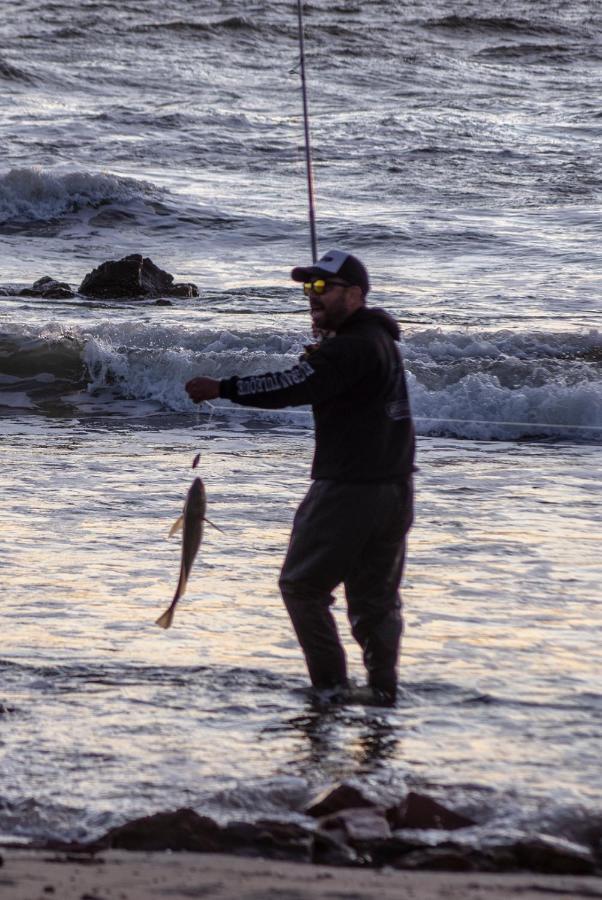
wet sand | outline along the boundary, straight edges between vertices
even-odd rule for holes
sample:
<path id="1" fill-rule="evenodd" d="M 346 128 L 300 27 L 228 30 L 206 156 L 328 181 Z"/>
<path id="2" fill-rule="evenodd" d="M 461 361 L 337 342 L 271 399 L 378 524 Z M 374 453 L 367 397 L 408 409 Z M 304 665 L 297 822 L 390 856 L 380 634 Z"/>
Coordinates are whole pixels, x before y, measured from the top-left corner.
<path id="1" fill-rule="evenodd" d="M 378 900 L 441 900 L 445 898 L 498 900 L 515 897 L 525 900 L 541 900 L 547 895 L 557 900 L 574 900 L 581 897 L 602 898 L 602 877 L 545 876 L 529 873 L 510 874 L 382 871 L 336 868 L 209 854 L 108 852 L 94 859 L 84 860 L 49 851 L 2 850 L 4 864 L 0 871 L 0 900 L 40 900 L 51 897 L 61 900 L 132 900 L 210 898 L 217 900 Z"/>

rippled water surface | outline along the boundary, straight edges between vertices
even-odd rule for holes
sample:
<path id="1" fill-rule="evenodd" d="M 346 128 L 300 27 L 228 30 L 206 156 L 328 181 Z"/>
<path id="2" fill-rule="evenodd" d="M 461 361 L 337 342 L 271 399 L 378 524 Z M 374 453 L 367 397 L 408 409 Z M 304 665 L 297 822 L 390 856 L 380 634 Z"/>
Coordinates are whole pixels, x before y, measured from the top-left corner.
<path id="1" fill-rule="evenodd" d="M 125 817 L 180 803 L 208 805 L 216 815 L 293 814 L 311 790 L 330 780 L 355 775 L 391 797 L 406 783 L 426 784 L 489 820 L 515 826 L 525 817 L 537 824 L 542 804 L 556 827 L 598 802 L 600 741 L 598 539 L 592 532 L 600 453 L 596 448 L 540 444 L 494 444 L 434 439 L 421 441 L 418 514 L 405 590 L 407 634 L 404 642 L 401 702 L 395 712 L 352 707 L 317 711 L 307 696 L 301 659 L 275 586 L 294 508 L 304 491 L 312 444 L 304 429 L 279 427 L 245 430 L 203 422 L 193 427 L 179 420 L 143 426 L 105 421 L 45 425 L 28 417 L 5 426 L 6 473 L 3 506 L 11 528 L 4 547 L 10 587 L 3 604 L 4 630 L 10 637 L 3 650 L 5 830 L 21 833 L 88 834 Z M 207 530 L 199 563 L 169 633 L 160 632 L 152 623 L 171 597 L 177 575 L 179 547 L 166 537 L 188 483 L 188 465 L 199 448 L 212 518 L 226 533 Z M 336 613 L 348 647 L 352 674 L 361 683 L 360 651 L 353 646 L 340 602 Z"/>
<path id="2" fill-rule="evenodd" d="M 289 268 L 309 257 L 294 3 L 172 0 L 137 3 L 6 1 L 0 26 L 0 365 L 2 644 L 0 832 L 12 838 L 92 835 L 130 816 L 186 804 L 222 819 L 271 815 L 295 817 L 315 788 L 347 776 L 365 782 L 376 797 L 398 797 L 407 785 L 417 786 L 476 817 L 475 841 L 504 829 L 539 830 L 579 839 L 580 825 L 600 809 L 600 486 L 602 403 L 600 208 L 600 7 L 592 0 L 571 3 L 397 2 L 306 4 L 306 35 L 320 249 L 342 244 L 366 260 L 374 284 L 370 300 L 398 318 L 418 436 L 417 512 L 404 588 L 406 619 L 399 708 L 317 708 L 308 697 L 303 663 L 276 588 L 294 509 L 306 490 L 312 446 L 309 410 L 252 411 L 220 401 L 200 413 L 187 399 L 182 385 L 192 374 L 251 374 L 290 366 L 310 337 L 305 301 L 288 281 Z M 76 287 L 101 261 L 137 252 L 200 288 L 199 300 L 174 300 L 172 304 L 24 298 L 18 291 L 46 274 Z M 179 540 L 166 538 L 192 477 L 190 462 L 198 450 L 212 518 L 225 532 L 209 529 L 173 629 L 163 634 L 152 624 L 171 599 L 179 567 Z M 364 677 L 340 599 L 336 609 L 355 680 Z"/>

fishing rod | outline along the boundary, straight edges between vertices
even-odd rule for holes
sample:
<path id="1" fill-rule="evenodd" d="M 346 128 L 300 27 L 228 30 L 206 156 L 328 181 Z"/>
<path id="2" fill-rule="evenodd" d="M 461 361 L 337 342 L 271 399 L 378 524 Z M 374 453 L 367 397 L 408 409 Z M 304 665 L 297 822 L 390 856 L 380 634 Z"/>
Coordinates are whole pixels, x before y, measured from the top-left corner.
<path id="1" fill-rule="evenodd" d="M 306 170 L 308 197 L 308 208 L 311 244 L 312 262 L 317 262 L 317 247 L 315 211 L 313 179 L 309 125 L 309 117 L 305 65 L 303 10 L 303 0 L 297 0 L 300 70 L 302 92 L 304 124 Z"/>

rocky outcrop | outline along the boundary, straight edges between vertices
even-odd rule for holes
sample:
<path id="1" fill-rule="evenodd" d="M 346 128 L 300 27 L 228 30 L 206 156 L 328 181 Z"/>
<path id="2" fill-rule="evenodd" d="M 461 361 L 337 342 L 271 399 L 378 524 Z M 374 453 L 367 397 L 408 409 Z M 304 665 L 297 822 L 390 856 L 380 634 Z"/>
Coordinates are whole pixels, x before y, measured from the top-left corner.
<path id="1" fill-rule="evenodd" d="M 156 851 L 164 850 L 202 852 L 218 852 L 221 848 L 219 838 L 220 827 L 209 817 L 199 816 L 193 809 L 183 808 L 172 812 L 163 812 L 133 820 L 111 830 L 100 840 L 99 845 L 103 848 L 109 848 L 131 850 Z"/>
<path id="2" fill-rule="evenodd" d="M 103 263 L 85 276 L 79 288 L 81 294 L 101 299 L 127 299 L 181 297 L 186 298 L 199 296 L 197 286 L 189 283 L 174 283 L 172 275 L 159 268 L 149 259 L 137 253 L 118 260 L 111 260 Z"/>
<path id="3" fill-rule="evenodd" d="M 259 856 L 274 859 L 308 862 L 312 860 L 313 835 L 309 830 L 297 824 L 270 820 L 259 820 L 255 823 L 231 822 L 222 829 L 220 836 L 223 851 L 233 852 L 242 855 Z"/>
<path id="4" fill-rule="evenodd" d="M 35 281 L 31 288 L 25 288 L 19 291 L 18 296 L 28 296 L 49 299 L 68 299 L 73 298 L 75 294 L 68 283 L 58 281 L 49 276 L 45 276 Z"/>
<path id="5" fill-rule="evenodd" d="M 93 854 L 110 848 L 143 851 L 162 851 L 217 852 L 264 858 L 331 865 L 383 867 L 418 870 L 510 872 L 524 870 L 547 874 L 568 875 L 594 874 L 599 870 L 591 848 L 539 833 L 500 843 L 491 842 L 474 846 L 465 834 L 463 839 L 445 837 L 440 831 L 462 828 L 461 821 L 471 822 L 427 797 L 411 793 L 398 805 L 390 809 L 374 804 L 357 789 L 341 784 L 322 797 L 323 809 L 342 802 L 345 797 L 354 802 L 363 799 L 364 805 L 337 809 L 319 818 L 314 827 L 268 819 L 251 822 L 234 821 L 223 826 L 189 808 L 142 817 L 110 830 L 99 840 L 84 844 L 48 842 L 46 848 L 74 854 Z"/>
<path id="6" fill-rule="evenodd" d="M 387 817 L 393 829 L 409 828 L 414 829 L 434 829 L 453 830 L 474 825 L 474 821 L 447 808 L 428 797 L 414 792 L 410 792 L 398 805 L 387 810 Z"/>
<path id="7" fill-rule="evenodd" d="M 377 807 L 369 808 L 357 808 L 345 809 L 321 818 L 318 823 L 320 832 L 326 832 L 340 842 L 349 844 L 354 847 L 360 847 L 374 841 L 380 841 L 391 837 L 391 830 L 387 820 L 385 810 Z"/>
<path id="8" fill-rule="evenodd" d="M 366 796 L 360 789 L 346 783 L 341 783 L 335 787 L 327 789 L 322 793 L 306 808 L 305 813 L 310 816 L 318 818 L 346 809 L 377 806 L 377 804 Z"/>
<path id="9" fill-rule="evenodd" d="M 510 851 L 512 863 L 511 867 L 558 875 L 569 874 L 592 874 L 596 869 L 595 861 L 590 849 L 562 839 L 546 835 L 533 835 L 521 839 L 515 842 L 509 847 L 494 848 L 499 858 L 501 852 L 506 852 Z"/>

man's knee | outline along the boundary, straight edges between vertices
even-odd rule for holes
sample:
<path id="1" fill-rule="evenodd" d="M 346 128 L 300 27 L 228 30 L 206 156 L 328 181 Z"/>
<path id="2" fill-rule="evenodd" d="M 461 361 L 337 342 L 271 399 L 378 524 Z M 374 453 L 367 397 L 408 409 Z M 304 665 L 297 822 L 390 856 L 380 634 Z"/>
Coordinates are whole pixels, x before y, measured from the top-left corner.
<path id="1" fill-rule="evenodd" d="M 396 606 L 384 611 L 371 610 L 350 615 L 350 623 L 353 636 L 362 646 L 369 641 L 393 651 L 398 646 L 403 630 L 403 619 L 400 606 Z"/>
<path id="2" fill-rule="evenodd" d="M 289 577 L 282 572 L 278 583 L 281 595 L 284 603 L 288 608 L 289 604 L 293 605 L 293 606 L 302 601 L 303 592 L 301 584 L 296 580 Z"/>
<path id="3" fill-rule="evenodd" d="M 295 613 L 300 613 L 320 610 L 331 605 L 334 601 L 328 590 L 303 580 L 294 579 L 287 576 L 283 573 L 279 580 L 279 586 L 283 601 L 291 616 Z"/>

